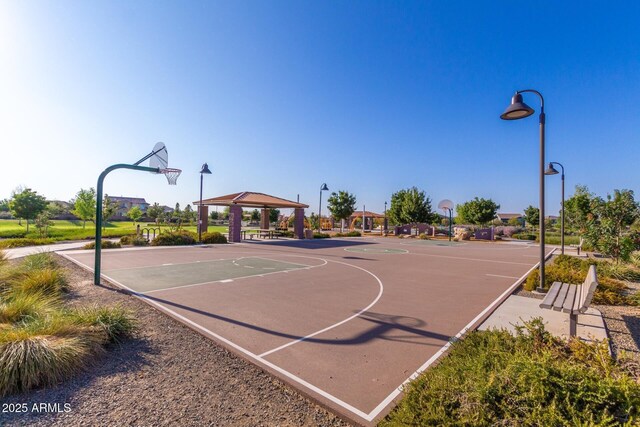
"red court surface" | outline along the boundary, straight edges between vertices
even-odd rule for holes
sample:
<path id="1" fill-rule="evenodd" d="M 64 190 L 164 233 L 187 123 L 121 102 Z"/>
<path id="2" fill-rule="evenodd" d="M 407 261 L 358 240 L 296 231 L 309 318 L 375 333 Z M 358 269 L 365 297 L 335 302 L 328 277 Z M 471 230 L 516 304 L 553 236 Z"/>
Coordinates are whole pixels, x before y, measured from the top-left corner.
<path id="1" fill-rule="evenodd" d="M 451 340 L 478 324 L 538 261 L 540 247 L 502 243 L 463 243 L 451 245 L 441 242 L 388 238 L 365 238 L 298 241 L 270 241 L 200 247 L 137 248 L 103 251 L 103 278 L 136 293 L 144 300 L 272 373 L 314 399 L 356 423 L 370 425 L 382 418 L 400 397 L 403 384 L 433 363 L 447 348 Z M 71 251 L 63 255 L 90 270 L 93 266 L 93 251 Z"/>

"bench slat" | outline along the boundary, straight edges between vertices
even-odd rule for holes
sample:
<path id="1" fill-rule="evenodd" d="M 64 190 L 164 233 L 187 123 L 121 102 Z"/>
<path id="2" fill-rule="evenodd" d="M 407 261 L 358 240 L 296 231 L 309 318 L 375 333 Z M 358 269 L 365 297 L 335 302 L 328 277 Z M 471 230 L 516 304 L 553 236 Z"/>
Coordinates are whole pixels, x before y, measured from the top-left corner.
<path id="1" fill-rule="evenodd" d="M 576 294 L 578 289 L 578 285 L 565 284 L 569 287 L 567 293 L 562 309 L 563 312 L 571 313 L 572 312 L 574 303 L 576 298 Z"/>
<path id="2" fill-rule="evenodd" d="M 555 299 L 556 299 L 563 283 L 559 282 L 554 282 L 549 290 L 546 295 L 543 301 L 540 305 L 541 308 L 550 309 L 553 307 Z"/>
<path id="3" fill-rule="evenodd" d="M 553 309 L 553 310 L 560 311 L 562 310 L 568 291 L 569 287 L 569 285 L 565 283 L 563 283 L 560 289 L 558 296 L 554 302 Z"/>

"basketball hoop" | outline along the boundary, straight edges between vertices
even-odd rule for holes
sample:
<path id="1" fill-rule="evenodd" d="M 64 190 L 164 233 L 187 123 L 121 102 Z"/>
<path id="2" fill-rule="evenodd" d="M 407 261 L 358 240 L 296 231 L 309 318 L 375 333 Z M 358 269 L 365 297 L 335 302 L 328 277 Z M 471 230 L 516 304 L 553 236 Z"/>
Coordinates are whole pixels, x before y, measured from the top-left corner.
<path id="1" fill-rule="evenodd" d="M 159 170 L 159 173 L 164 174 L 166 177 L 169 185 L 175 185 L 177 184 L 177 180 L 180 175 L 182 171 L 181 169 L 171 168 L 165 168 Z"/>

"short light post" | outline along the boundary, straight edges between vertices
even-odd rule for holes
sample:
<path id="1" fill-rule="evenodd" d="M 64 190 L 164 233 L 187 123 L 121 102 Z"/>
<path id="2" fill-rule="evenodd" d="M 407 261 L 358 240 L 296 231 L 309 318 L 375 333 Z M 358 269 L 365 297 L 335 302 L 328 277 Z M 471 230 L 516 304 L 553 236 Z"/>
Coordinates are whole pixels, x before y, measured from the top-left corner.
<path id="1" fill-rule="evenodd" d="M 515 120 L 527 117 L 534 113 L 534 109 L 523 102 L 522 93 L 534 93 L 540 98 L 541 106 L 539 117 L 539 149 L 540 153 L 539 176 L 539 206 L 540 216 L 539 220 L 540 238 L 540 279 L 537 291 L 541 292 L 545 292 L 544 283 L 545 285 L 545 230 L 544 226 L 545 212 L 545 127 L 546 117 L 544 111 L 544 99 L 541 93 L 532 89 L 524 89 L 516 92 L 512 99 L 511 104 L 500 117 L 502 120 Z"/>
<path id="2" fill-rule="evenodd" d="M 324 191 L 328 191 L 329 189 L 326 183 L 323 183 L 321 187 L 320 188 L 320 200 L 319 205 L 318 222 L 318 226 L 319 232 L 322 232 L 321 216 L 322 196 L 322 192 Z"/>
<path id="3" fill-rule="evenodd" d="M 198 243 L 201 243 L 202 239 L 202 215 L 203 209 L 202 205 L 203 193 L 203 174 L 212 174 L 209 168 L 207 163 L 203 163 L 200 173 L 200 195 L 198 211 Z"/>
<path id="4" fill-rule="evenodd" d="M 545 175 L 554 175 L 559 173 L 553 166 L 554 164 L 560 166 L 561 170 L 561 198 L 562 202 L 561 207 L 561 254 L 565 254 L 565 189 L 565 173 L 563 165 L 557 162 L 550 162 L 546 171 L 545 170 Z"/>

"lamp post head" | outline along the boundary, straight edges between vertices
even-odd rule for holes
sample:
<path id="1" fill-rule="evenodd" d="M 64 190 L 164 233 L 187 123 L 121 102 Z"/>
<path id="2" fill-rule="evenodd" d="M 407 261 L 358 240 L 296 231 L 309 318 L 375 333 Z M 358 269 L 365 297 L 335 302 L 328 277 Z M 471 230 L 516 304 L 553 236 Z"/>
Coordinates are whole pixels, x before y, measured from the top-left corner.
<path id="1" fill-rule="evenodd" d="M 323 183 L 320 189 L 320 191 L 328 191 L 329 189 L 326 183 Z"/>
<path id="2" fill-rule="evenodd" d="M 208 167 L 208 164 L 206 163 L 205 162 L 202 166 L 200 173 L 201 174 L 212 174 L 212 173 Z"/>
<path id="3" fill-rule="evenodd" d="M 555 169 L 552 163 L 549 163 L 548 168 L 544 171 L 545 175 L 554 175 L 559 173 L 559 171 Z"/>
<path id="4" fill-rule="evenodd" d="M 527 117 L 534 113 L 534 109 L 530 107 L 526 104 L 523 101 L 522 95 L 520 93 L 516 93 L 512 98 L 511 104 L 503 113 L 500 118 L 504 120 L 515 120 Z"/>

